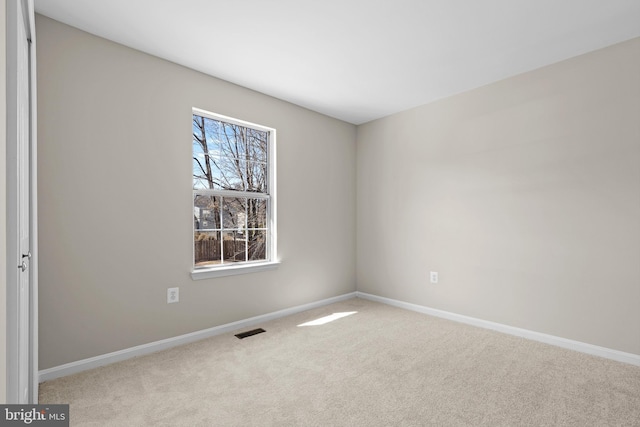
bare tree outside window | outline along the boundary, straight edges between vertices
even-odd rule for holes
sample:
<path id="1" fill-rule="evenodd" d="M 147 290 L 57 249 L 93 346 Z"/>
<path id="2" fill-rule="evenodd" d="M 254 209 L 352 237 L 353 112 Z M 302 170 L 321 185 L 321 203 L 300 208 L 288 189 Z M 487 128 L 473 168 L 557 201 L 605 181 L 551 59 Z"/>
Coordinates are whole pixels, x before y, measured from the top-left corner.
<path id="1" fill-rule="evenodd" d="M 269 232 L 268 226 L 269 208 L 269 131 L 212 118 L 194 113 L 192 125 L 194 211 L 194 262 L 196 267 L 213 266 L 221 264 L 267 260 Z"/>

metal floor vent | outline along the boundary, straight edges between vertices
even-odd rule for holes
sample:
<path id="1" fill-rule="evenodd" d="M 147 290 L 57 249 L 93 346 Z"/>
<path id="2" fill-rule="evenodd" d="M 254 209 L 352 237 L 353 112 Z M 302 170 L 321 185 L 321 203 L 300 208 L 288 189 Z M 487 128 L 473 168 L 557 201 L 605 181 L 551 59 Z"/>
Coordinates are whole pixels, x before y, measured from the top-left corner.
<path id="1" fill-rule="evenodd" d="M 247 337 L 266 332 L 264 329 L 260 328 L 256 329 L 237 334 L 235 336 L 240 339 L 243 339 Z"/>

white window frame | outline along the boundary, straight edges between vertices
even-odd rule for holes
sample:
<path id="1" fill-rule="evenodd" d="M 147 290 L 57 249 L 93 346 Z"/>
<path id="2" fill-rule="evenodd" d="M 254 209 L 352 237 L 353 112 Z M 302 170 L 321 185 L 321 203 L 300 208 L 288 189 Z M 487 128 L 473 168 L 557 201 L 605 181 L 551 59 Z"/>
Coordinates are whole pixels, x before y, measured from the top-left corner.
<path id="1" fill-rule="evenodd" d="M 192 108 L 192 120 L 194 115 L 254 129 L 268 133 L 267 162 L 267 193 L 262 193 L 228 190 L 214 190 L 206 189 L 192 190 L 192 212 L 196 194 L 229 197 L 263 198 L 267 200 L 267 234 L 266 261 L 247 261 L 201 267 L 195 267 L 195 246 L 194 242 L 195 226 L 193 219 L 191 236 L 192 242 L 192 269 L 191 276 L 193 280 L 197 280 L 234 275 L 258 272 L 277 268 L 279 262 L 277 256 L 277 225 L 276 180 L 276 129 L 214 113 L 197 108 Z"/>

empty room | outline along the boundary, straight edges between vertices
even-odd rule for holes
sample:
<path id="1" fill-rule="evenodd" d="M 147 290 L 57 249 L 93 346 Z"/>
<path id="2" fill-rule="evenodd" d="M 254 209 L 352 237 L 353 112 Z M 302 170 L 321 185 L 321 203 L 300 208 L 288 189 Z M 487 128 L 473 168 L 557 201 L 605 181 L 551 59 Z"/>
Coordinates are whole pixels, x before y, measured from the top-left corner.
<path id="1" fill-rule="evenodd" d="M 636 0 L 340 1 L 4 0 L 4 91 L 2 185 L 3 220 L 0 355 L 0 398 L 7 423 L 41 408 L 60 408 L 69 426 L 640 426 L 640 3 Z"/>

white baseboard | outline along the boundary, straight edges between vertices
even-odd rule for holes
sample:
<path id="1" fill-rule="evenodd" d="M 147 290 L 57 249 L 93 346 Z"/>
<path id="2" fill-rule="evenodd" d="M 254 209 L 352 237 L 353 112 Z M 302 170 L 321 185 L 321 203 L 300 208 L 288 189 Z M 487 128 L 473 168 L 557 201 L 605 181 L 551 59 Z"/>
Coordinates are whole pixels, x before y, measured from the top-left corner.
<path id="1" fill-rule="evenodd" d="M 378 296 L 357 291 L 356 297 L 382 303 L 401 308 L 442 318 L 482 328 L 489 329 L 508 334 L 564 348 L 621 362 L 637 366 L 640 366 L 640 355 L 633 354 L 594 345 L 528 330 L 488 321 L 431 308 L 388 298 Z"/>
<path id="2" fill-rule="evenodd" d="M 144 355 L 229 332 L 290 315 L 356 297 L 356 292 L 350 293 L 266 314 L 182 335 L 98 356 L 73 362 L 39 371 L 39 382 L 42 382 L 65 376 L 132 358 Z"/>

